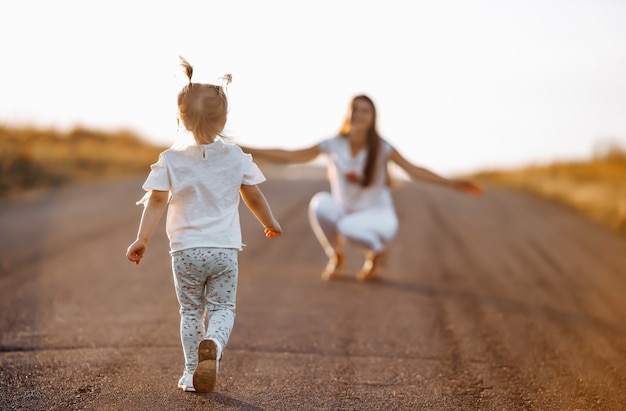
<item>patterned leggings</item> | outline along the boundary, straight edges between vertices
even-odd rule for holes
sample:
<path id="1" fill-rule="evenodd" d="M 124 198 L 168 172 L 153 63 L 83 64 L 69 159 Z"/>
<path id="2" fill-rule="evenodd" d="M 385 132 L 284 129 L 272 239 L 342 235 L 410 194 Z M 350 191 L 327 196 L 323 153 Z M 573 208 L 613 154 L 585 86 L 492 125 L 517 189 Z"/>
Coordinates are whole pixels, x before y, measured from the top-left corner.
<path id="1" fill-rule="evenodd" d="M 180 331 L 185 360 L 185 370 L 191 373 L 196 369 L 198 360 L 198 346 L 203 339 L 214 338 L 225 348 L 234 324 L 236 301 L 236 293 L 238 274 L 238 251 L 234 249 L 218 248 L 191 248 L 172 253 L 172 262 L 175 287 L 181 315 Z"/>

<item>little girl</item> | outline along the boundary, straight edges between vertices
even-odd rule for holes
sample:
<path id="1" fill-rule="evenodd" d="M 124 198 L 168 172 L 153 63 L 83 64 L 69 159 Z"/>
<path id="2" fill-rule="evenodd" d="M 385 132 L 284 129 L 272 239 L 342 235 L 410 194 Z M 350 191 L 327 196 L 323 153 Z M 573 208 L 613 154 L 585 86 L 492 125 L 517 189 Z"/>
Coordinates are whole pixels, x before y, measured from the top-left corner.
<path id="1" fill-rule="evenodd" d="M 142 188 L 147 191 L 142 202 L 145 206 L 136 240 L 129 246 L 125 257 L 138 265 L 144 255 L 153 232 L 164 211 L 168 208 L 166 229 L 170 244 L 174 282 L 181 315 L 180 333 L 185 359 L 185 370 L 177 385 L 185 391 L 211 392 L 215 387 L 220 359 L 234 324 L 238 270 L 238 252 L 242 246 L 242 242 L 238 208 L 240 196 L 265 229 L 265 235 L 269 238 L 280 235 L 282 231 L 258 185 L 266 179 L 248 153 L 244 154 L 238 146 L 225 142 L 221 137 L 226 122 L 228 105 L 224 87 L 210 84 L 191 83 L 193 68 L 184 58 L 180 58 L 189 82 L 178 94 L 179 120 L 193 136 L 195 143 L 186 147 L 171 148 L 161 153 L 158 162 L 151 166 L 151 171 Z M 226 85 L 231 81 L 230 75 L 225 75 Z"/>

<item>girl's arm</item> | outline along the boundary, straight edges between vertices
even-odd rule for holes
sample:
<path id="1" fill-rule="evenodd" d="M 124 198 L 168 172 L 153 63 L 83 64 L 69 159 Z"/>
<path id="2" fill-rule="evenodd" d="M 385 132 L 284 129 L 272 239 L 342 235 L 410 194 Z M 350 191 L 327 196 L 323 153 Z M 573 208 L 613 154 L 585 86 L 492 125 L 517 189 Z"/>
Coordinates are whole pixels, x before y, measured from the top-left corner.
<path id="1" fill-rule="evenodd" d="M 411 178 L 411 179 L 441 185 L 450 188 L 472 195 L 478 195 L 483 194 L 483 189 L 474 182 L 466 180 L 448 179 L 438 175 L 424 168 L 416 166 L 403 157 L 397 150 L 392 149 L 390 159 L 400 166 Z"/>
<path id="2" fill-rule="evenodd" d="M 146 250 L 149 241 L 160 218 L 167 207 L 169 195 L 169 191 L 162 191 L 152 190 L 149 198 L 142 214 L 139 230 L 135 242 L 129 246 L 126 255 L 128 260 L 138 265 Z"/>
<path id="3" fill-rule="evenodd" d="M 243 151 L 252 155 L 256 159 L 264 160 L 272 162 L 283 163 L 304 163 L 315 159 L 321 152 L 317 144 L 307 148 L 294 150 L 274 149 L 258 149 L 240 145 L 240 147 Z"/>
<path id="4" fill-rule="evenodd" d="M 273 216 L 269 205 L 265 197 L 257 185 L 241 185 L 240 192 L 243 200 L 246 205 L 264 227 L 265 235 L 269 238 L 277 236 L 281 234 L 282 230 L 278 222 Z"/>

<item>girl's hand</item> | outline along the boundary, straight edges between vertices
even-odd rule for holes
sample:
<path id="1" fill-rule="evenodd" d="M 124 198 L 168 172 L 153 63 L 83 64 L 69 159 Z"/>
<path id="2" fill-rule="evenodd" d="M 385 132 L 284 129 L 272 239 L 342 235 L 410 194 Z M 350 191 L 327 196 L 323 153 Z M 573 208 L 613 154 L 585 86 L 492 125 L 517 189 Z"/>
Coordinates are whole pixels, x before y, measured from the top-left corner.
<path id="1" fill-rule="evenodd" d="M 469 195 L 480 195 L 484 194 L 484 189 L 480 186 L 472 181 L 464 180 L 455 180 L 453 184 L 453 188 L 462 192 Z"/>
<path id="2" fill-rule="evenodd" d="M 282 235 L 282 229 L 279 224 L 275 219 L 274 222 L 272 226 L 270 227 L 265 227 L 264 231 L 267 238 L 271 238 Z"/>
<path id="3" fill-rule="evenodd" d="M 265 235 L 267 238 L 271 238 L 282 235 L 281 234 L 281 232 L 271 230 L 266 228 L 265 231 Z"/>
<path id="4" fill-rule="evenodd" d="M 130 245 L 126 253 L 126 257 L 129 261 L 133 262 L 137 265 L 139 265 L 140 261 L 143 257 L 147 247 L 143 241 L 137 240 L 132 244 Z"/>

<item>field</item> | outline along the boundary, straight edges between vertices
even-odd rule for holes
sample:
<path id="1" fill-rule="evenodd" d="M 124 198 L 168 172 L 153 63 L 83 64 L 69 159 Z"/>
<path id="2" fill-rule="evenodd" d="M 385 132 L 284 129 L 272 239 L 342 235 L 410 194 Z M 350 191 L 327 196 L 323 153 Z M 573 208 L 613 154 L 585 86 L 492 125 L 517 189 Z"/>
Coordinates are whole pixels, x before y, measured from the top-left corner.
<path id="1" fill-rule="evenodd" d="M 512 187 L 526 190 L 546 198 L 552 199 L 575 209 L 604 225 L 626 236 L 626 151 L 615 144 L 600 152 L 585 161 L 557 162 L 550 164 L 534 165 L 514 170 L 501 170 L 485 171 L 471 176 L 482 184 Z"/>
<path id="2" fill-rule="evenodd" d="M 0 126 L 0 197 L 5 197 L 29 189 L 58 186 L 68 182 L 92 179 L 107 179 L 149 172 L 149 165 L 155 162 L 162 147 L 156 147 L 145 142 L 131 132 L 121 131 L 109 133 L 80 128 L 64 133 L 53 130 L 43 130 L 32 128 L 19 128 Z"/>
<path id="3" fill-rule="evenodd" d="M 78 128 L 66 133 L 53 130 L 0 126 L 0 197 L 4 197 L 26 190 L 43 187 L 58 186 L 68 182 L 92 179 L 107 179 L 133 175 L 146 175 L 150 166 L 164 148 L 151 145 L 129 131 L 107 132 Z M 562 203 L 574 208 L 621 234 L 626 235 L 626 150 L 617 146 L 610 146 L 585 161 L 567 162 L 530 166 L 514 170 L 488 170 L 469 176 L 486 185 L 503 186 L 526 190 Z M 293 169 L 288 174 L 295 176 L 307 174 L 305 167 L 300 171 Z M 270 172 L 274 172 L 275 166 L 263 165 Z"/>

